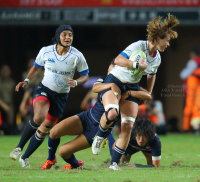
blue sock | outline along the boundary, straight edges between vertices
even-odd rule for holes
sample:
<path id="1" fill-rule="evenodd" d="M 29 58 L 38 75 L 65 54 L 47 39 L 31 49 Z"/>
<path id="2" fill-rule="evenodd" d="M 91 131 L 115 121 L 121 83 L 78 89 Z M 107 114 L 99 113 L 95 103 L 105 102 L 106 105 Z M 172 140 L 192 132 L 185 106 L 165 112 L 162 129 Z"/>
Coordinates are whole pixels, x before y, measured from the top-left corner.
<path id="1" fill-rule="evenodd" d="M 118 148 L 120 147 L 115 146 L 115 147 L 112 154 L 112 158 L 111 165 L 114 161 L 115 162 L 118 164 L 120 161 L 121 156 L 125 153 L 125 150 Z"/>
<path id="2" fill-rule="evenodd" d="M 107 133 L 108 128 L 106 129 L 102 128 L 101 124 L 99 124 L 99 126 L 97 136 L 105 138 Z"/>
<path id="3" fill-rule="evenodd" d="M 78 165 L 78 161 L 75 157 L 73 153 L 70 158 L 66 159 L 64 159 L 67 163 L 71 164 L 73 168 L 75 168 L 80 167 Z"/>
<path id="4" fill-rule="evenodd" d="M 42 138 L 38 137 L 36 133 L 32 136 L 32 137 L 28 146 L 28 147 L 25 152 L 22 156 L 21 158 L 24 159 L 29 158 L 30 155 L 41 145 L 44 140 L 44 138 Z"/>
<path id="5" fill-rule="evenodd" d="M 115 141 L 111 133 L 107 136 L 108 140 L 109 149 L 110 153 L 110 154 L 112 158 L 112 150 L 113 152 L 112 147 Z"/>
<path id="6" fill-rule="evenodd" d="M 40 125 L 35 124 L 33 120 L 29 120 L 29 121 L 26 125 L 24 129 L 19 143 L 17 147 L 20 147 L 21 149 L 22 151 L 24 147 L 27 142 L 33 135 L 39 126 Z"/>
<path id="7" fill-rule="evenodd" d="M 53 161 L 55 158 L 55 154 L 59 144 L 60 144 L 60 138 L 56 139 L 51 139 L 49 135 L 48 140 L 48 160 Z"/>

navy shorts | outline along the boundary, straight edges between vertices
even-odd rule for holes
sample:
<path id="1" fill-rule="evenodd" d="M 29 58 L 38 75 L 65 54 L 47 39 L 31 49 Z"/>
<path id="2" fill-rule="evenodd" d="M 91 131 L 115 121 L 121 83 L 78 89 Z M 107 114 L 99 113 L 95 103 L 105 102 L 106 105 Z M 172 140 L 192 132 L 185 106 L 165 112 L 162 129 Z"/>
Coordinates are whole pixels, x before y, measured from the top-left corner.
<path id="1" fill-rule="evenodd" d="M 134 148 L 131 146 L 129 144 L 126 150 L 124 155 L 126 156 L 130 156 L 140 151 L 142 151 L 142 150 Z M 153 153 L 150 151 L 143 151 L 147 153 Z"/>
<path id="2" fill-rule="evenodd" d="M 140 88 L 139 84 L 135 83 L 137 84 L 126 84 L 121 82 L 121 81 L 111 74 L 110 74 L 105 78 L 104 83 L 115 83 L 120 89 L 122 94 L 127 91 L 129 90 L 136 91 L 140 91 Z M 139 104 L 139 99 L 134 97 L 129 96 L 126 100 L 128 100 L 136 103 Z M 101 93 L 103 97 L 103 94 L 112 89 L 108 89 L 106 90 L 105 90 L 101 92 Z"/>
<path id="3" fill-rule="evenodd" d="M 61 118 L 64 112 L 66 105 L 68 97 L 68 93 L 58 93 L 53 91 L 46 87 L 41 83 L 39 83 L 35 88 L 33 96 L 33 99 L 40 96 L 45 97 L 47 98 L 50 104 L 49 113 L 53 116 L 59 118 Z"/>
<path id="4" fill-rule="evenodd" d="M 86 138 L 88 142 L 90 145 L 91 147 L 94 138 L 98 131 L 99 125 L 99 123 L 94 120 L 93 119 L 90 113 L 90 110 L 86 111 L 84 111 L 76 115 L 80 118 L 82 124 L 83 130 L 83 134 Z M 112 128 L 110 128 L 109 130 L 108 128 L 107 135 L 110 133 L 111 133 Z"/>

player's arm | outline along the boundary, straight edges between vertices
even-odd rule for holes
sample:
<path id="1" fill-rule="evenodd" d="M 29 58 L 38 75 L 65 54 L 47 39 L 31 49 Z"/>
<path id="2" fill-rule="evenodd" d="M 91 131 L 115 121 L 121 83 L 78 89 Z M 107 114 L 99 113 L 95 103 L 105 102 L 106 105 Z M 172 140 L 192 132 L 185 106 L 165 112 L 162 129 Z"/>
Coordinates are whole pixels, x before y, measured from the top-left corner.
<path id="1" fill-rule="evenodd" d="M 38 67 L 34 65 L 34 67 L 33 65 L 29 72 L 26 78 L 23 82 L 19 82 L 16 86 L 15 90 L 18 91 L 19 91 L 19 88 L 22 87 L 26 87 L 31 80 L 38 74 L 41 68 L 42 67 Z"/>
<path id="2" fill-rule="evenodd" d="M 127 97 L 128 98 L 129 96 L 137 98 L 141 100 L 148 101 L 146 100 L 151 100 L 152 98 L 150 92 L 147 91 L 148 90 L 142 89 L 146 91 L 131 91 L 130 90 L 122 94 L 121 101 L 122 105 L 125 101 Z"/>
<path id="3" fill-rule="evenodd" d="M 151 93 L 152 93 L 153 88 L 155 83 L 156 77 L 156 75 L 149 75 L 148 73 L 147 78 L 147 91 Z"/>
<path id="4" fill-rule="evenodd" d="M 92 90 L 94 93 L 98 93 L 104 90 L 110 89 L 112 90 L 114 94 L 118 99 L 119 101 L 121 98 L 121 91 L 119 87 L 114 83 L 102 83 L 96 82 L 93 86 Z"/>
<path id="5" fill-rule="evenodd" d="M 114 63 L 119 66 L 123 67 L 134 68 L 135 68 L 137 67 L 134 67 L 134 65 L 132 61 L 128 59 L 128 56 L 125 56 L 124 58 L 124 56 L 120 54 L 121 55 L 118 55 L 115 59 Z M 145 58 L 141 60 L 139 64 L 139 68 L 138 69 L 142 70 L 143 72 L 147 67 L 148 66 L 147 63 L 145 61 L 146 58 Z"/>

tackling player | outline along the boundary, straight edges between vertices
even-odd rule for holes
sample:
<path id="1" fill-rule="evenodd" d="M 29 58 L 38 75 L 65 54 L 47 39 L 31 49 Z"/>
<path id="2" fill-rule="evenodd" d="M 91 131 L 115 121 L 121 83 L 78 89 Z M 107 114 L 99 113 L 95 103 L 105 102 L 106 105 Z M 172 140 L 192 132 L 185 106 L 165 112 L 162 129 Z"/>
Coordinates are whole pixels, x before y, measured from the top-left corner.
<path id="1" fill-rule="evenodd" d="M 38 84 L 35 89 L 33 97 L 34 113 L 34 118 L 29 121 L 26 126 L 23 132 L 19 143 L 15 149 L 10 153 L 10 158 L 16 160 L 20 154 L 28 140 L 31 138 L 29 145 L 24 154 L 20 157 L 19 161 L 23 167 L 27 168 L 31 166 L 28 161 L 29 156 L 41 145 L 44 140 L 46 135 L 51 129 L 63 114 L 71 87 L 73 88 L 84 83 L 88 81 L 88 75 L 89 71 L 87 63 L 82 53 L 75 48 L 71 46 L 73 41 L 73 36 L 74 32 L 70 25 L 64 25 L 59 26 L 56 30 L 53 40 L 55 44 L 42 48 L 36 58 L 34 64 L 28 74 L 26 79 L 22 82 L 19 82 L 16 87 L 16 91 L 19 91 L 20 87 L 26 87 L 28 84 L 39 71 L 41 68 L 45 68 L 44 76 L 42 82 Z M 80 73 L 80 77 L 74 81 L 73 78 L 76 70 Z"/>

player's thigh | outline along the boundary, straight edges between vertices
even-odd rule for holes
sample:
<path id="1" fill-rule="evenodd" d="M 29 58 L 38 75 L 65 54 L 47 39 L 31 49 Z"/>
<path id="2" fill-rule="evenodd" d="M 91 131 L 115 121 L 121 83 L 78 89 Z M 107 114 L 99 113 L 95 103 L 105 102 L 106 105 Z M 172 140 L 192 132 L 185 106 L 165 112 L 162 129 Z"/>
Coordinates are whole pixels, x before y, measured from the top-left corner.
<path id="1" fill-rule="evenodd" d="M 39 101 L 35 103 L 34 108 L 34 122 L 38 123 L 36 124 L 41 124 L 44 120 L 45 119 L 49 109 L 48 103 L 44 101 Z"/>
<path id="2" fill-rule="evenodd" d="M 63 120 L 54 126 L 50 133 L 50 137 L 53 138 L 58 138 L 62 136 L 69 135 L 80 135 L 83 131 L 82 123 L 81 122 L 80 118 L 76 115 L 73 116 L 68 118 L 67 118 Z"/>
<path id="3" fill-rule="evenodd" d="M 120 103 L 120 108 L 121 118 L 126 117 L 131 117 L 136 118 L 138 113 L 138 104 L 134 102 L 127 100 L 126 99 L 123 105 L 121 104 Z"/>
<path id="4" fill-rule="evenodd" d="M 68 155 L 70 155 L 76 152 L 90 147 L 90 145 L 87 140 L 85 136 L 82 134 L 80 135 L 75 139 L 61 146 L 59 150 L 59 154 L 62 156 L 63 154 L 63 156 L 67 154 Z"/>
<path id="5" fill-rule="evenodd" d="M 118 103 L 119 103 L 117 98 L 114 94 L 112 90 L 110 90 L 105 93 L 104 94 L 102 97 L 104 107 L 109 104 L 114 104 L 118 105 Z"/>

